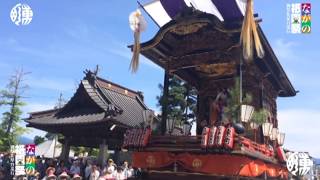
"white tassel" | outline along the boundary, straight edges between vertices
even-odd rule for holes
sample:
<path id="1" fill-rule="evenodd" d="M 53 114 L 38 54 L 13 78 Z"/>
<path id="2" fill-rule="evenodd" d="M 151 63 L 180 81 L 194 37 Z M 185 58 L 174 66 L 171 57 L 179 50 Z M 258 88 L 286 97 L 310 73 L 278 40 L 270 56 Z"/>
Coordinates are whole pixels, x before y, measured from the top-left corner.
<path id="1" fill-rule="evenodd" d="M 130 27 L 134 33 L 134 37 L 133 54 L 132 59 L 130 64 L 130 68 L 133 73 L 137 71 L 138 69 L 139 63 L 140 45 L 140 33 L 146 30 L 146 22 L 141 13 L 139 9 L 130 14 L 129 19 L 129 23 Z"/>

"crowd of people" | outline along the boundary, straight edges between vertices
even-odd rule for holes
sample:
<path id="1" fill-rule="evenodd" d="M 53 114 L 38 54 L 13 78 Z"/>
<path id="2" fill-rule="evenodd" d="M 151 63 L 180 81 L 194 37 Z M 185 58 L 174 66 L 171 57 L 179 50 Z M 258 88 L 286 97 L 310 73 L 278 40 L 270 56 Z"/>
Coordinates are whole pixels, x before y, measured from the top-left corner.
<path id="1" fill-rule="evenodd" d="M 129 179 L 136 176 L 137 172 L 129 164 L 127 160 L 117 165 L 112 159 L 108 159 L 104 166 L 98 164 L 95 159 L 85 158 L 74 158 L 67 161 L 52 159 L 37 158 L 36 165 L 36 172 L 31 179 L 42 180 L 122 180 Z M 3 165 L 0 169 L 0 180 L 7 180 L 10 176 L 8 173 L 8 169 Z M 20 179 L 19 177 L 14 179 Z"/>

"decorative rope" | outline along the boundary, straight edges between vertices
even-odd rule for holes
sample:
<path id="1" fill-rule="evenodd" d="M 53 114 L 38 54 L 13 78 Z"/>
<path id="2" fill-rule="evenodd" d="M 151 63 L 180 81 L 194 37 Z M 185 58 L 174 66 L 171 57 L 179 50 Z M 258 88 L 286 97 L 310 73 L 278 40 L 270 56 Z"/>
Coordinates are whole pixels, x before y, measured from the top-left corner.
<path id="1" fill-rule="evenodd" d="M 257 31 L 257 27 L 253 14 L 253 0 L 247 0 L 246 9 L 246 11 L 242 27 L 242 30 L 240 38 L 240 43 L 242 44 L 243 48 L 243 55 L 244 59 L 248 60 L 252 60 L 253 58 L 253 49 L 255 48 L 257 55 L 259 58 L 263 58 L 264 54 L 264 52 L 259 36 Z"/>

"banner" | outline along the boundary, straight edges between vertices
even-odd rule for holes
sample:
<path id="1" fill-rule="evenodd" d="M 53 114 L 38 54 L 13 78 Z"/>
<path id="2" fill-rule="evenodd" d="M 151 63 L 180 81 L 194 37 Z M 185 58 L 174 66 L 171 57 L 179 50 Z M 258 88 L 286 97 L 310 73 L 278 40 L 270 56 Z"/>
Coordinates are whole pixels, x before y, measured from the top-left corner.
<path id="1" fill-rule="evenodd" d="M 15 155 L 14 156 L 14 159 L 13 157 L 11 158 L 15 160 L 10 163 L 13 164 L 14 164 L 14 173 L 12 170 L 11 175 L 15 175 L 17 176 L 21 175 L 25 175 L 25 168 L 24 170 L 25 162 L 25 146 L 23 145 L 13 145 L 15 146 L 11 146 L 11 154 Z"/>
<path id="2" fill-rule="evenodd" d="M 35 163 L 36 165 L 35 150 L 35 145 L 33 144 L 29 144 L 25 146 L 26 151 L 25 158 L 25 171 L 27 175 L 34 175 L 36 171 L 36 167 Z"/>
<path id="3" fill-rule="evenodd" d="M 36 166 L 35 149 L 35 145 L 33 144 L 29 144 L 27 145 L 17 145 L 11 146 L 10 163 L 10 174 L 11 176 L 28 175 L 34 175 L 36 171 Z"/>

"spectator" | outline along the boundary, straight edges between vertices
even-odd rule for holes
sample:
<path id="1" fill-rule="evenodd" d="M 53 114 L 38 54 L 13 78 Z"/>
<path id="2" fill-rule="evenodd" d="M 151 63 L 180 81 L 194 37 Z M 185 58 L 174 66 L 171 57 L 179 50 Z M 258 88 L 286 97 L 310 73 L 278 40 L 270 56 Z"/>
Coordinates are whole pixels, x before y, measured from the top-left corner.
<path id="1" fill-rule="evenodd" d="M 128 161 L 124 161 L 123 166 L 123 172 L 126 179 L 132 177 L 134 174 L 134 170 L 133 169 L 131 165 L 130 167 Z"/>
<path id="2" fill-rule="evenodd" d="M 100 177 L 99 180 L 115 180 L 115 178 L 113 174 L 109 171 L 106 171 L 103 176 Z"/>
<path id="3" fill-rule="evenodd" d="M 57 167 L 56 174 L 58 175 L 64 173 L 62 172 L 67 172 L 68 174 L 68 169 L 65 165 L 64 161 L 62 159 Z"/>
<path id="4" fill-rule="evenodd" d="M 122 168 L 120 167 L 118 167 L 114 175 L 115 179 L 118 180 L 123 180 L 127 179 L 127 177 L 126 179 Z"/>
<path id="5" fill-rule="evenodd" d="M 84 177 L 85 175 L 86 162 L 87 162 L 85 158 L 81 158 L 80 165 L 80 172 L 79 176 Z"/>
<path id="6" fill-rule="evenodd" d="M 116 169 L 116 165 L 115 165 L 113 160 L 111 159 L 109 159 L 108 162 L 107 166 L 104 168 L 103 173 L 110 172 L 113 174 L 114 174 Z"/>
<path id="7" fill-rule="evenodd" d="M 72 175 L 76 174 L 80 174 L 80 169 L 79 160 L 78 162 L 77 160 L 73 162 L 73 164 L 70 169 L 70 174 Z"/>
<path id="8" fill-rule="evenodd" d="M 46 168 L 45 165 L 45 161 L 43 160 L 39 157 L 37 157 L 36 166 L 36 171 L 39 172 L 39 178 L 41 179 L 45 176 L 45 172 Z"/>
<path id="9" fill-rule="evenodd" d="M 89 180 L 98 180 L 100 175 L 100 171 L 99 173 L 98 169 L 96 165 L 92 165 L 92 170 L 91 171 Z"/>
<path id="10" fill-rule="evenodd" d="M 92 163 L 91 160 L 88 159 L 86 162 L 85 172 L 84 175 L 85 179 L 89 179 L 89 178 L 91 171 L 92 167 Z"/>
<path id="11" fill-rule="evenodd" d="M 72 179 L 73 180 L 81 180 L 83 178 L 77 174 L 75 174 Z"/>
<path id="12" fill-rule="evenodd" d="M 55 169 L 56 168 L 50 167 L 46 170 L 46 176 L 42 179 L 45 180 L 56 180 L 56 176 L 54 175 L 55 171 Z"/>
<path id="13" fill-rule="evenodd" d="M 38 172 L 37 171 L 34 175 L 34 179 L 36 180 L 43 179 L 40 177 L 40 173 Z"/>
<path id="14" fill-rule="evenodd" d="M 65 172 L 63 172 L 59 175 L 58 179 L 61 180 L 69 180 L 70 179 L 69 175 Z"/>

